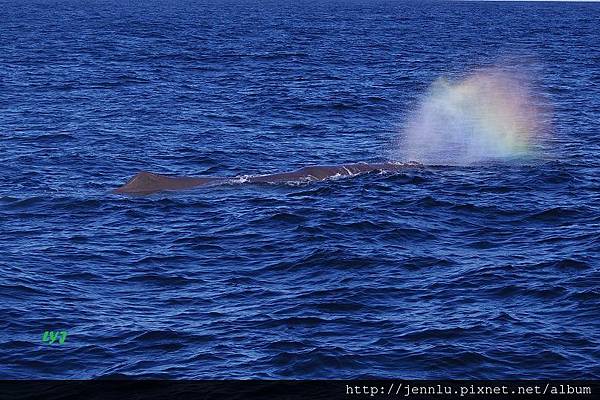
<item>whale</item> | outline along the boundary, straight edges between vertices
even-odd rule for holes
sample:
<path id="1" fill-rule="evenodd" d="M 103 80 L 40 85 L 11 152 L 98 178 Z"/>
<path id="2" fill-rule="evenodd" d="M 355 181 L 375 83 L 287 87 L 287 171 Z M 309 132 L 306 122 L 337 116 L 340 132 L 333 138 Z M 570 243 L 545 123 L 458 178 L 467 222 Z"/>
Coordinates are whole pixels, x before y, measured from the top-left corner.
<path id="1" fill-rule="evenodd" d="M 331 178 L 354 176 L 375 171 L 390 172 L 395 172 L 408 167 L 413 167 L 421 165 L 415 162 L 403 163 L 390 162 L 376 163 L 369 163 L 361 162 L 352 164 L 334 165 L 320 165 L 308 166 L 289 172 L 250 176 L 216 177 L 209 176 L 187 177 L 163 175 L 145 171 L 139 172 L 123 185 L 112 191 L 116 194 L 147 195 L 158 192 L 182 190 L 205 186 L 217 185 L 230 182 L 241 181 L 248 183 L 269 183 L 273 184 L 291 182 L 314 181 L 321 181 Z"/>

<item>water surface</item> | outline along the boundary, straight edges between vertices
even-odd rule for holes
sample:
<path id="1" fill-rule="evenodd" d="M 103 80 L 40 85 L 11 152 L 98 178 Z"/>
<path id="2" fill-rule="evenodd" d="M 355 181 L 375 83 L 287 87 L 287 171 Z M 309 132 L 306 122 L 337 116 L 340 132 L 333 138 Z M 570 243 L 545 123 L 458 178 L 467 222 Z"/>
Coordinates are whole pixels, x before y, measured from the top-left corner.
<path id="1" fill-rule="evenodd" d="M 534 3 L 446 3 L 384 1 L 61 1 L 6 1 L 0 14 L 0 297 L 4 305 L 0 311 L 0 378 L 160 377 L 165 378 L 600 378 L 600 208 L 600 66 L 600 4 Z M 528 160 L 486 162 L 460 166 L 428 165 L 392 174 L 371 173 L 353 178 L 301 184 L 254 185 L 232 184 L 198 190 L 130 198 L 109 193 L 140 170 L 179 175 L 230 175 L 272 173 L 308 165 L 385 161 L 394 151 L 407 119 L 431 84 L 440 76 L 459 79 L 472 70 L 515 59 L 526 66 L 544 100 L 553 107 L 545 116 L 552 130 Z M 42 343 L 45 330 L 67 330 L 69 336 L 63 345 Z"/>

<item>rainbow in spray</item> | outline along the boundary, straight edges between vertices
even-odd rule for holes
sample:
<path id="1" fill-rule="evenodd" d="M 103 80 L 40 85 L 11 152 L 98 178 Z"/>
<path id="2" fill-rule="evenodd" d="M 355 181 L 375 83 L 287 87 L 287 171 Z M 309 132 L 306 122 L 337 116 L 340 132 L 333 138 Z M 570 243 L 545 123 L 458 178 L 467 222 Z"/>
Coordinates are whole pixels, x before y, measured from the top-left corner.
<path id="1" fill-rule="evenodd" d="M 535 105 L 533 96 L 523 76 L 495 69 L 477 72 L 456 83 L 452 83 L 445 79 L 439 79 L 433 84 L 417 110 L 409 119 L 399 150 L 405 158 L 427 164 L 460 165 L 489 160 L 521 158 L 530 154 L 531 145 L 541 128 L 538 109 Z"/>

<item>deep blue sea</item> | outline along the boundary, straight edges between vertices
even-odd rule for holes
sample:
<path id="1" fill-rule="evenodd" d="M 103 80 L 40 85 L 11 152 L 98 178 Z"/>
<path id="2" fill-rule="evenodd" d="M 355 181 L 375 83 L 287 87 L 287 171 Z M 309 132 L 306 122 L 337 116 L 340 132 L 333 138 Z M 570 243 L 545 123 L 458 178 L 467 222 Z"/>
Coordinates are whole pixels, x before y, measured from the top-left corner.
<path id="1" fill-rule="evenodd" d="M 0 378 L 50 378 L 147 377 L 170 378 L 600 378 L 600 3 L 411 2 L 367 0 L 334 1 L 8 0 L 0 4 L 0 332 Z M 533 158 L 455 165 L 422 165 L 395 173 L 370 173 L 345 179 L 277 184 L 229 184 L 193 190 L 129 197 L 110 193 L 141 170 L 170 175 L 236 176 L 290 171 L 306 165 L 385 161 L 392 155 L 409 117 L 431 85 L 440 75 L 453 79 L 499 63 L 524 66 L 545 105 L 542 115 L 548 129 Z M 64 344 L 43 342 L 44 331 L 67 331 Z"/>

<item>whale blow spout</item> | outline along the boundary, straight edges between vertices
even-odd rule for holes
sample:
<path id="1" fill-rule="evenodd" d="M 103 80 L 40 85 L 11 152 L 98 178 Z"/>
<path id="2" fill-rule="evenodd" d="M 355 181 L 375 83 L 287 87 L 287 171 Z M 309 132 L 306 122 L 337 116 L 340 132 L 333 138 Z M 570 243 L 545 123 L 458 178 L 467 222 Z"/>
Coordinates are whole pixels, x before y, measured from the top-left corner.
<path id="1" fill-rule="evenodd" d="M 421 166 L 413 162 L 406 164 L 387 162 L 370 164 L 366 163 L 359 163 L 334 166 L 312 166 L 304 167 L 295 171 L 263 175 L 244 177 L 244 182 L 253 183 L 277 183 L 307 181 L 321 181 L 329 178 L 353 176 L 374 171 L 394 172 L 404 168 Z M 161 191 L 187 189 L 202 186 L 231 182 L 236 178 L 220 177 L 172 177 L 146 172 L 140 172 L 124 185 L 114 190 L 112 193 L 138 195 L 146 195 Z"/>

